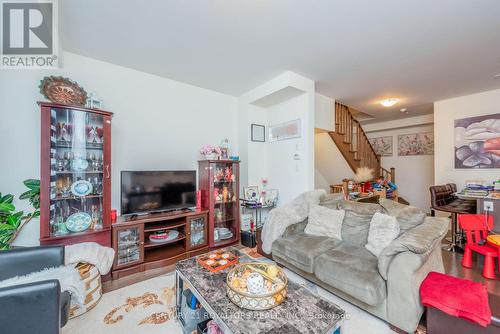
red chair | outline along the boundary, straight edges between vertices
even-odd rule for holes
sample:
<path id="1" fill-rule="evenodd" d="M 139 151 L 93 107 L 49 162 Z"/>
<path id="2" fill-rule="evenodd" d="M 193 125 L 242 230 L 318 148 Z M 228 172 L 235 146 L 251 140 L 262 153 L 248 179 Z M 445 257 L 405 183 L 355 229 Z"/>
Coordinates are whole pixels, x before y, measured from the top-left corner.
<path id="1" fill-rule="evenodd" d="M 462 260 L 462 266 L 468 268 L 472 268 L 472 251 L 476 252 L 485 256 L 483 271 L 482 276 L 489 279 L 495 279 L 495 258 L 498 257 L 498 252 L 496 248 L 486 244 L 480 245 L 478 241 L 485 240 L 489 232 L 493 227 L 493 217 L 489 215 L 479 214 L 462 214 L 458 216 L 460 228 L 463 229 L 466 234 L 466 241 L 463 259 Z"/>

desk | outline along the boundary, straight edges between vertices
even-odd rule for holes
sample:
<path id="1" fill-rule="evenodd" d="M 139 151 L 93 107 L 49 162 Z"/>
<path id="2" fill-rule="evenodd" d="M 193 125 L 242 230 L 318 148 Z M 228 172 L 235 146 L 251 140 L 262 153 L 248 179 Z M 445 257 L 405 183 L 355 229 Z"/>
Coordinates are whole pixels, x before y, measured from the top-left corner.
<path id="1" fill-rule="evenodd" d="M 494 225 L 493 230 L 496 234 L 500 234 L 500 198 L 494 197 L 490 195 L 486 196 L 475 196 L 465 195 L 461 192 L 458 192 L 454 195 L 461 199 L 476 200 L 477 204 L 477 213 L 483 214 L 487 212 L 484 211 L 484 201 L 493 202 L 493 211 L 490 213 L 493 217 L 494 221 Z"/>

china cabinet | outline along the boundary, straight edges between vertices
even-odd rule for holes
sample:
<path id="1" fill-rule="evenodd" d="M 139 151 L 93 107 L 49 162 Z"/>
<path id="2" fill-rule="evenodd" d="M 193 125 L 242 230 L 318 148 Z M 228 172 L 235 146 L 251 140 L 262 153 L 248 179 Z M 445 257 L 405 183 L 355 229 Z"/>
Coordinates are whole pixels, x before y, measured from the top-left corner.
<path id="1" fill-rule="evenodd" d="M 40 102 L 41 114 L 41 163 L 40 244 L 71 244 L 88 241 L 93 241 L 106 246 L 111 246 L 110 198 L 111 194 L 111 123 L 112 113 L 100 110 L 44 102 Z"/>
<path id="2" fill-rule="evenodd" d="M 239 161 L 227 160 L 201 160 L 199 163 L 199 189 L 202 194 L 202 207 L 209 211 L 208 240 L 210 249 L 222 247 L 237 243 L 240 239 L 239 189 Z"/>

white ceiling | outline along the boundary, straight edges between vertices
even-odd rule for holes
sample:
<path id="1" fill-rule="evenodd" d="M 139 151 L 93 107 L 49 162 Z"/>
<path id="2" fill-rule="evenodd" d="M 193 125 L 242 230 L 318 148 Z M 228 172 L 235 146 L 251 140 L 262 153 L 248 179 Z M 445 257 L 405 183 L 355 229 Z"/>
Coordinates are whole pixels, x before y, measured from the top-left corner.
<path id="1" fill-rule="evenodd" d="M 337 99 L 375 117 L 379 120 L 432 113 L 432 101 L 491 89 L 500 88 L 500 78 L 495 79 L 493 75 L 500 73 L 500 1 L 496 0 L 274 0 L 150 0 L 146 1 L 116 0 L 72 0 L 60 2 L 62 43 L 65 50 L 236 96 L 245 92 L 287 70 L 294 71 L 316 81 L 318 92 Z M 376 102 L 385 97 L 400 97 L 403 101 L 391 109 L 380 107 Z M 399 113 L 400 107 L 408 107 L 408 115 Z"/>

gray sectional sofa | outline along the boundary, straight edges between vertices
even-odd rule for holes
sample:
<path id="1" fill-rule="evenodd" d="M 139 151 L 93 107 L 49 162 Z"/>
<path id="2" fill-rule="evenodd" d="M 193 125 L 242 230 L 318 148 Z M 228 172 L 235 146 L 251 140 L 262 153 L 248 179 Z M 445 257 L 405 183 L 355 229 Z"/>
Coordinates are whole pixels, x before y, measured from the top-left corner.
<path id="1" fill-rule="evenodd" d="M 443 265 L 441 251 L 441 241 L 448 230 L 449 222 L 448 218 L 428 217 L 422 210 L 402 205 L 392 201 L 381 200 L 381 204 L 372 204 L 344 201 L 334 198 L 325 200 L 319 204 L 334 209 L 342 209 L 346 211 L 342 226 L 342 241 L 324 236 L 311 236 L 304 232 L 308 220 L 289 226 L 283 236 L 272 243 L 272 256 L 275 261 L 340 297 L 404 331 L 413 333 L 417 327 L 423 312 L 419 297 L 419 288 L 422 281 L 430 271 L 443 272 Z M 399 237 L 383 250 L 378 258 L 368 251 L 364 246 L 367 242 L 371 217 L 376 212 L 383 212 L 397 217 L 401 231 Z"/>

